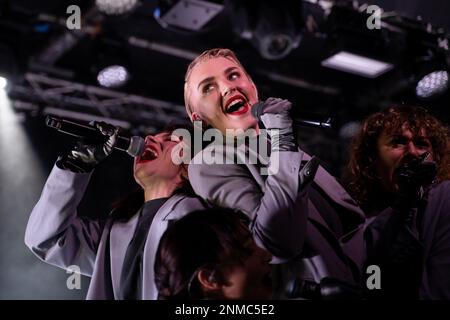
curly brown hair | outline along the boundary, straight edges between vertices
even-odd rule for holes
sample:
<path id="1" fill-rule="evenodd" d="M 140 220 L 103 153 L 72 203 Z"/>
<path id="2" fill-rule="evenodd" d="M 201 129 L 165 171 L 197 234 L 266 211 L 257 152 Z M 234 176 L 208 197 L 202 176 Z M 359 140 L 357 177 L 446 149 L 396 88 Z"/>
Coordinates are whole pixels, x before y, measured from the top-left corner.
<path id="1" fill-rule="evenodd" d="M 405 123 L 414 135 L 423 130 L 432 144 L 433 158 L 437 165 L 438 170 L 437 177 L 438 182 L 450 179 L 450 137 L 448 128 L 445 126 L 425 109 L 420 107 L 406 106 L 401 106 L 394 106 L 372 115 L 367 118 L 362 125 L 359 132 L 355 137 L 352 143 L 348 170 L 349 190 L 361 206 L 368 206 L 372 205 L 376 195 L 380 193 L 382 189 L 379 179 L 376 173 L 374 164 L 378 156 L 378 140 L 383 133 L 390 135 L 401 133 L 402 127 Z"/>

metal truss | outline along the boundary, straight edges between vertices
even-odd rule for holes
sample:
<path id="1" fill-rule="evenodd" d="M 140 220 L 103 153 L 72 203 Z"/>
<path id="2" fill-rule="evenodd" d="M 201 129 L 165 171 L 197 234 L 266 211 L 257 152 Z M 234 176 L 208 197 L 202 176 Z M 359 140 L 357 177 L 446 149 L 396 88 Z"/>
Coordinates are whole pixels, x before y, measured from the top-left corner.
<path id="1" fill-rule="evenodd" d="M 143 135 L 160 131 L 169 123 L 187 119 L 184 106 L 160 100 L 118 92 L 106 89 L 81 84 L 32 73 L 26 73 L 25 78 L 25 84 L 13 84 L 9 91 L 15 110 L 32 116 L 46 115 L 48 114 L 80 121 L 104 121 L 129 131 L 134 135 Z M 335 139 L 329 139 L 317 129 L 311 128 L 302 128 L 297 131 L 301 147 L 334 165 L 329 168 L 333 172 L 338 173 L 341 168 L 337 166 L 342 160 L 342 144 Z"/>
<path id="2" fill-rule="evenodd" d="M 69 118 L 87 121 L 92 120 L 108 121 L 126 129 L 137 129 L 141 131 L 154 131 L 163 129 L 165 125 L 187 119 L 184 106 L 169 102 L 142 96 L 134 95 L 82 84 L 33 73 L 25 73 L 25 84 L 14 84 L 9 91 L 10 98 L 19 102 L 14 104 L 17 109 L 24 109 L 33 110 L 39 108 L 39 114 L 51 114 Z"/>

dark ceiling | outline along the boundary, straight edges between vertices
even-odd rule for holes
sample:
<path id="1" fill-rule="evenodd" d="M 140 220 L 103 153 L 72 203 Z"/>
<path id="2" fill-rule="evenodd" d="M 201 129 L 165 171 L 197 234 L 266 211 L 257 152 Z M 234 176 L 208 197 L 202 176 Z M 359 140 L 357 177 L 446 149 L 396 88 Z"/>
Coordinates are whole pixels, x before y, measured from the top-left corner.
<path id="1" fill-rule="evenodd" d="M 180 1 L 140 1 L 135 10 L 125 16 L 113 17 L 101 14 L 97 9 L 93 0 L 76 1 L 72 0 L 11 0 L 0 2 L 0 73 L 10 79 L 10 97 L 19 103 L 14 104 L 17 110 L 32 115 L 51 113 L 58 109 L 83 114 L 127 121 L 134 128 L 156 130 L 172 119 L 184 116 L 183 101 L 183 79 L 185 70 L 192 56 L 212 47 L 227 47 L 233 49 L 251 74 L 259 89 L 261 97 L 280 96 L 295 102 L 295 116 L 322 119 L 332 116 L 338 130 L 345 122 L 362 119 L 370 113 L 395 103 L 406 103 L 426 106 L 444 121 L 449 121 L 449 92 L 428 101 L 419 100 L 415 95 L 415 84 L 422 75 L 423 57 L 432 52 L 433 60 L 437 55 L 437 38 L 447 35 L 440 27 L 450 30 L 450 5 L 448 1 L 371 1 L 389 11 L 396 10 L 388 22 L 398 29 L 368 30 L 364 23 L 367 19 L 362 2 L 356 7 L 354 1 L 320 1 L 335 5 L 327 16 L 323 8 L 313 1 L 208 1 L 224 5 L 223 10 L 199 31 L 190 31 L 175 27 L 165 27 L 154 18 L 155 8 L 172 8 Z M 245 16 L 250 21 L 262 21 L 268 30 L 273 19 L 262 17 L 261 3 L 266 4 L 274 16 L 286 9 L 301 37 L 299 45 L 286 58 L 275 60 L 264 59 L 251 42 L 239 36 L 234 30 L 241 28 L 245 20 L 235 8 L 245 4 L 254 8 Z M 321 61 L 340 50 L 344 50 L 392 63 L 395 68 L 378 78 L 370 79 L 321 67 Z M 130 71 L 131 79 L 125 86 L 114 90 L 100 90 L 96 78 L 99 69 L 112 64 L 124 64 Z M 326 133 L 313 129 L 304 129 L 306 143 L 312 150 L 329 146 L 337 136 L 336 131 Z M 81 8 L 81 30 L 68 30 L 65 24 L 68 6 L 76 4 Z"/>

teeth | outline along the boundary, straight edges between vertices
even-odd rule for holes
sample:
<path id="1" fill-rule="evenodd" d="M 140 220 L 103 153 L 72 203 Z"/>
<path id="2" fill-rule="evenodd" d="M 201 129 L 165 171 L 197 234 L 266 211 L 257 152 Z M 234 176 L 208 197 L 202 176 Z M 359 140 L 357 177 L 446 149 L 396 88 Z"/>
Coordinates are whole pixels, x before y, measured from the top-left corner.
<path id="1" fill-rule="evenodd" d="M 236 100 L 234 100 L 229 106 L 229 107 L 233 106 L 238 103 L 243 103 L 244 101 L 240 99 Z"/>
<path id="2" fill-rule="evenodd" d="M 153 150 L 152 149 L 148 149 L 155 158 L 157 157 L 157 153 Z"/>
<path id="3" fill-rule="evenodd" d="M 245 104 L 245 100 L 243 99 L 237 99 L 235 100 L 234 100 L 229 104 L 227 108 L 227 112 L 239 110 L 238 109 Z"/>

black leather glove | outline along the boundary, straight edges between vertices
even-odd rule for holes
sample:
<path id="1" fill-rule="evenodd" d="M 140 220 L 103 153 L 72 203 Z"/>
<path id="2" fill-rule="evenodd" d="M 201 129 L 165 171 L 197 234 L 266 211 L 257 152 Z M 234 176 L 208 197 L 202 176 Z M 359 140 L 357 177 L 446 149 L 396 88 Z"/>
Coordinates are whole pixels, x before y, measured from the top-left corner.
<path id="1" fill-rule="evenodd" d="M 425 161 L 429 153 L 425 153 L 418 157 L 413 157 L 395 170 L 394 174 L 398 189 L 398 193 L 397 206 L 401 207 L 408 206 L 415 206 L 417 201 L 421 199 L 424 193 L 424 189 L 432 183 L 436 177 L 437 171 L 436 163 L 433 161 Z"/>
<path id="2" fill-rule="evenodd" d="M 292 106 L 291 102 L 287 100 L 276 98 L 269 98 L 263 103 L 259 103 L 254 106 L 255 110 L 252 110 L 252 113 L 258 120 L 262 122 L 264 126 L 268 131 L 269 136 L 271 137 L 272 151 L 298 151 L 293 132 L 292 121 L 289 112 Z"/>
<path id="3" fill-rule="evenodd" d="M 105 122 L 93 122 L 93 124 L 101 134 L 105 136 L 106 141 L 104 143 L 90 144 L 79 142 L 77 144 L 68 154 L 58 158 L 56 164 L 59 168 L 77 173 L 84 173 L 91 172 L 98 163 L 99 163 L 112 153 L 113 148 L 116 143 L 118 132 L 118 128 Z"/>

